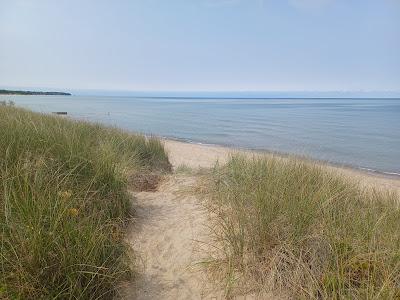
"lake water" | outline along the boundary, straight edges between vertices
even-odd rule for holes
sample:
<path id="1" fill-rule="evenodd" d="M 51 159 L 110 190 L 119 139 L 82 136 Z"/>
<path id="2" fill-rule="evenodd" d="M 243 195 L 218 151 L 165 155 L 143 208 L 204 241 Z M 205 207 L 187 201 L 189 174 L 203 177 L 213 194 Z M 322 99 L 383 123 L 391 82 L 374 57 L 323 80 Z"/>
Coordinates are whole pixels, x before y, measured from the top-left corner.
<path id="1" fill-rule="evenodd" d="M 308 156 L 317 159 L 345 165 L 388 173 L 400 174 L 400 99 L 281 99 L 169 98 L 122 97 L 100 96 L 5 96 L 5 98 L 15 101 L 16 105 L 25 107 L 41 112 L 66 111 L 73 117 L 114 125 L 126 129 L 166 137 L 201 143 L 218 144 L 243 148 L 268 150 Z"/>

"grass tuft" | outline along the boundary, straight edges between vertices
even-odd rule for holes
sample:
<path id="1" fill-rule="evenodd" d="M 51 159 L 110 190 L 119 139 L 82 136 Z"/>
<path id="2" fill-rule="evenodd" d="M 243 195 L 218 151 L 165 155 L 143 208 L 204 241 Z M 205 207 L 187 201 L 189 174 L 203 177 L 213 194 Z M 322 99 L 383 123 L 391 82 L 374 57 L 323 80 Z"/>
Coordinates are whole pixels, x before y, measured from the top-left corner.
<path id="1" fill-rule="evenodd" d="M 132 175 L 142 172 L 149 174 L 170 171 L 170 166 L 166 153 L 159 140 L 138 135 L 132 135 L 119 130 L 94 124 L 30 112 L 22 109 L 3 105 L 0 109 L 0 292 L 0 298 L 21 299 L 65 298 L 72 299 L 108 299 L 114 296 L 119 282 L 131 275 L 128 250 L 123 241 L 125 225 L 130 214 L 130 202 L 127 192 L 128 182 L 136 180 Z"/>
<path id="2" fill-rule="evenodd" d="M 216 217 L 216 224 L 214 232 L 215 245 L 218 250 L 209 266 L 215 276 L 224 278 L 227 295 L 234 295 L 243 287 L 260 292 L 272 292 L 288 295 L 295 299 L 398 299 L 400 295 L 400 212 L 398 195 L 394 193 L 362 189 L 355 183 L 312 163 L 294 159 L 262 158 L 249 159 L 239 155 L 232 157 L 226 166 L 217 166 L 207 180 L 205 188 L 210 198 L 209 204 Z"/>

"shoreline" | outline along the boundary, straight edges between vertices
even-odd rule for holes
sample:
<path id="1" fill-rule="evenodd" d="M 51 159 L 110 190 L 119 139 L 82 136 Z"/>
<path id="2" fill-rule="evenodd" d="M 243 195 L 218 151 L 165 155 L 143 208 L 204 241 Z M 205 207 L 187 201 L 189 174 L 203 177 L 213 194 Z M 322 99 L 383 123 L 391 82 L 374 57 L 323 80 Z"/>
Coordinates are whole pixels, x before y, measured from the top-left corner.
<path id="1" fill-rule="evenodd" d="M 217 161 L 224 164 L 232 153 L 241 153 L 247 155 L 259 155 L 269 157 L 275 157 L 285 159 L 293 157 L 321 165 L 331 171 L 338 173 L 358 182 L 362 185 L 373 188 L 395 190 L 400 193 L 400 176 L 368 171 L 350 166 L 335 164 L 306 157 L 268 151 L 263 151 L 224 146 L 220 145 L 204 144 L 184 141 L 173 138 L 159 137 L 164 143 L 170 157 L 170 161 L 174 168 L 184 165 L 193 168 L 211 168 Z"/>
<path id="2" fill-rule="evenodd" d="M 365 161 L 363 165 L 360 165 L 353 163 L 347 158 L 350 162 L 344 163 L 326 159 L 326 157 L 316 158 L 310 155 L 299 153 L 284 152 L 284 151 L 261 148 L 253 148 L 246 145 L 242 146 L 237 146 L 228 142 L 225 143 L 217 140 L 215 143 L 208 143 L 207 138 L 203 139 L 194 139 L 181 137 L 164 133 L 164 135 L 150 132 L 141 131 L 134 128 L 125 127 L 121 127 L 117 121 L 109 123 L 96 120 L 96 117 L 92 117 L 93 119 L 88 115 L 83 114 L 80 116 L 78 112 L 76 116 L 73 114 L 69 116 L 74 119 L 97 123 L 108 126 L 112 126 L 129 132 L 142 134 L 146 136 L 153 136 L 164 139 L 199 145 L 205 145 L 228 148 L 231 148 L 242 151 L 249 151 L 287 157 L 285 156 L 292 157 L 304 158 L 312 160 L 322 164 L 326 164 L 341 168 L 352 169 L 365 173 L 380 176 L 397 179 L 400 179 L 400 170 L 391 167 L 395 164 L 395 158 L 392 158 L 392 163 L 388 165 L 383 165 L 387 168 L 380 168 L 375 166 L 371 167 L 370 164 L 373 160 Z M 314 145 L 314 148 L 318 148 L 321 143 Z M 51 112 L 40 111 L 41 113 L 50 114 Z M 105 112 L 104 115 L 108 115 Z M 297 149 L 291 149 L 295 151 Z"/>
<path id="3" fill-rule="evenodd" d="M 280 157 L 294 157 L 311 161 L 315 162 L 319 164 L 326 165 L 339 168 L 348 169 L 358 171 L 370 175 L 381 177 L 396 179 L 400 180 L 400 173 L 394 172 L 390 172 L 373 169 L 369 167 L 358 166 L 349 164 L 336 163 L 336 162 L 318 159 L 293 153 L 288 153 L 265 149 L 260 149 L 240 147 L 230 145 L 199 142 L 188 139 L 170 136 L 166 136 L 150 135 L 155 136 L 162 140 L 166 140 L 202 146 L 219 147 L 227 149 L 233 149 L 236 151 L 245 152 L 249 152 L 268 155 L 272 155 Z M 143 135 L 151 136 L 147 134 Z"/>
<path id="4" fill-rule="evenodd" d="M 170 159 L 172 164 L 175 168 L 181 165 L 187 165 L 193 168 L 203 167 L 208 168 L 213 166 L 217 160 L 224 163 L 232 153 L 240 153 L 258 155 L 272 156 L 280 158 L 287 158 L 292 157 L 318 164 L 325 167 L 329 170 L 337 172 L 356 180 L 363 184 L 370 187 L 385 188 L 389 188 L 389 190 L 395 190 L 400 193 L 400 174 L 397 173 L 387 172 L 361 167 L 320 160 L 310 157 L 264 149 L 256 149 L 236 147 L 235 146 L 200 142 L 172 136 L 164 136 L 136 131 L 132 130 L 128 130 L 116 127 L 133 134 L 142 134 L 148 137 L 153 136 L 158 138 L 164 142 L 171 155 Z M 200 163 L 194 163 L 192 158 L 187 157 L 192 155 L 194 152 L 201 159 L 194 159 Z M 174 158 L 178 152 L 182 157 L 179 159 Z M 179 150 L 182 147 L 188 149 Z M 80 120 L 73 117 L 71 119 Z"/>

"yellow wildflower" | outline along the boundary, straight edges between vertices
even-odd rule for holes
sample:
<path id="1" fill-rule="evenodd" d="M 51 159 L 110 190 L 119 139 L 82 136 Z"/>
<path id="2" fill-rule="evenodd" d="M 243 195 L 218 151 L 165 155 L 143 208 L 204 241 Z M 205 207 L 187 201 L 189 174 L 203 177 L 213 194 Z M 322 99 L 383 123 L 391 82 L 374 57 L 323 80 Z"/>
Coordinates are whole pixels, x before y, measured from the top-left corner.
<path id="1" fill-rule="evenodd" d="M 62 199 L 66 200 L 70 198 L 71 198 L 72 194 L 72 191 L 70 190 L 66 190 L 68 191 L 59 192 L 58 194 Z"/>
<path id="2" fill-rule="evenodd" d="M 78 209 L 74 208 L 70 208 L 69 210 L 69 214 L 72 216 L 74 216 L 74 217 L 78 215 L 79 213 Z"/>

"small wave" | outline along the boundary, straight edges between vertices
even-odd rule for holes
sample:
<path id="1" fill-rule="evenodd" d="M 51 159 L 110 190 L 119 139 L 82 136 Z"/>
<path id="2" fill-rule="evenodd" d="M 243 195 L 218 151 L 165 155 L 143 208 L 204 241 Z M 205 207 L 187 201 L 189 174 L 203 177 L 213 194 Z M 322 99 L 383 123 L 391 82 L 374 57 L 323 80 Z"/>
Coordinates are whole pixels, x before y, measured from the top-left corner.
<path id="1" fill-rule="evenodd" d="M 381 171 L 379 170 L 363 167 L 357 167 L 358 169 L 368 172 L 380 174 L 384 175 L 395 176 L 400 176 L 400 173 L 394 172 Z"/>

